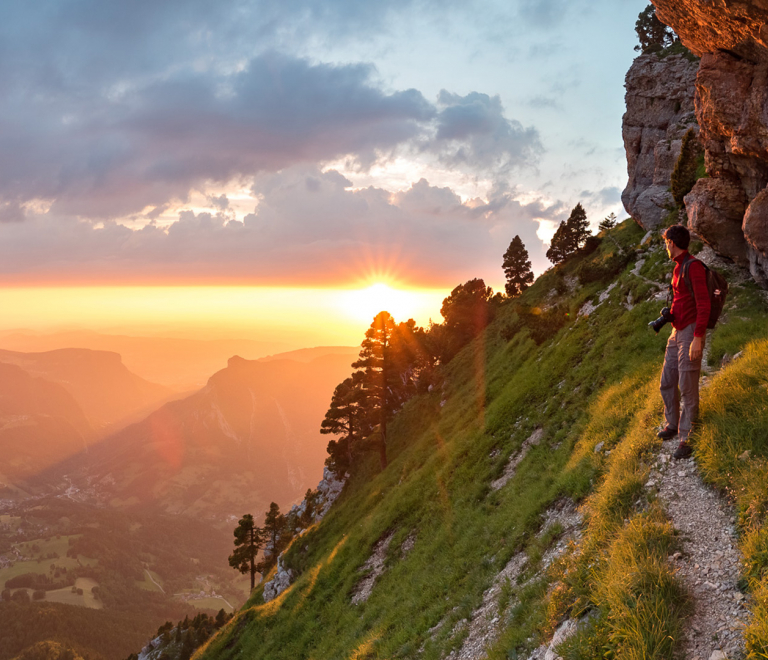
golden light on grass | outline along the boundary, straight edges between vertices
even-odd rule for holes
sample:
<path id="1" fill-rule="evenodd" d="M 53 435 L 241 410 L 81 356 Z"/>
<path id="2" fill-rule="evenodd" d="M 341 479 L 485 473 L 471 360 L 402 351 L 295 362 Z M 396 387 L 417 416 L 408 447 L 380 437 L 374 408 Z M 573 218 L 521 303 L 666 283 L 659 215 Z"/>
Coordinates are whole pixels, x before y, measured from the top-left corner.
<path id="1" fill-rule="evenodd" d="M 377 630 L 374 630 L 355 648 L 350 656 L 350 660 L 361 660 L 370 657 L 374 644 L 381 636 L 381 632 Z"/>

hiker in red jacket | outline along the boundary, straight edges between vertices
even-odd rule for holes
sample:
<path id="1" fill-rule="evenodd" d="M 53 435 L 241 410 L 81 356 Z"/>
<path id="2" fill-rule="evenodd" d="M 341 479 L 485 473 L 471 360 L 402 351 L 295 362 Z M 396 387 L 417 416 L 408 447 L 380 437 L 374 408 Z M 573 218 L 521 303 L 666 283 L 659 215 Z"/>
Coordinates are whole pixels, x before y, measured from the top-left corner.
<path id="1" fill-rule="evenodd" d="M 665 231 L 664 235 L 668 256 L 676 262 L 672 278 L 673 300 L 671 310 L 673 330 L 667 344 L 661 379 L 660 389 L 664 405 L 665 426 L 658 434 L 658 438 L 669 439 L 678 434 L 680 442 L 674 454 L 675 459 L 687 458 L 693 453 L 688 440 L 692 425 L 698 416 L 699 398 L 699 380 L 705 337 L 710 311 L 710 301 L 704 264 L 692 257 L 687 250 L 690 240 L 689 230 L 681 225 L 674 225 Z M 684 263 L 691 260 L 688 266 L 688 283 L 682 276 Z"/>

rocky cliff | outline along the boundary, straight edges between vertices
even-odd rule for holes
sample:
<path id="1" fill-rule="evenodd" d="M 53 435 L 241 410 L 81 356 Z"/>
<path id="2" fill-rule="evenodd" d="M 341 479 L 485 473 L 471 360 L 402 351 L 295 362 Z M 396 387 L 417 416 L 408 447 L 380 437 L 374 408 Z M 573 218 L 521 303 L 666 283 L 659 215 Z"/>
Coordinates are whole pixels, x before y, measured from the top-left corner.
<path id="1" fill-rule="evenodd" d="M 622 201 L 628 213 L 644 228 L 650 229 L 660 224 L 674 203 L 669 189 L 671 175 L 680 153 L 682 138 L 690 127 L 698 130 L 694 108 L 695 83 L 698 64 L 680 55 L 672 55 L 661 59 L 656 53 L 638 56 L 628 72 L 625 81 L 627 109 L 623 119 L 622 129 L 627 158 L 629 181 L 622 195 Z"/>
<path id="2" fill-rule="evenodd" d="M 653 0 L 659 18 L 675 30 L 684 45 L 702 58 L 696 81 L 695 111 L 701 129 L 700 139 L 705 149 L 705 160 L 708 178 L 700 179 L 685 200 L 690 226 L 719 253 L 750 267 L 753 276 L 764 288 L 768 286 L 768 127 L 768 4 L 762 0 L 701 1 L 697 0 Z"/>

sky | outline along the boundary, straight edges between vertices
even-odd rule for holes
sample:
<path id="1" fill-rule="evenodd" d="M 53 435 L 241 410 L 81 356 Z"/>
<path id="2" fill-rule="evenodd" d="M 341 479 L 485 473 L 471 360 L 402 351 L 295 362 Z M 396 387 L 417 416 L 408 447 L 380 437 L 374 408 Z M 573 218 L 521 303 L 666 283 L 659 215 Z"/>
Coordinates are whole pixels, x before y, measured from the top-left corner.
<path id="1" fill-rule="evenodd" d="M 593 226 L 611 212 L 626 218 L 619 196 L 627 178 L 621 131 L 625 74 L 635 55 L 634 23 L 646 0 L 382 0 L 372 3 L 355 0 L 46 0 L 5 0 L 0 6 L 0 310 L 0 327 L 43 328 L 79 324 L 105 328 L 219 321 L 253 332 L 276 318 L 301 326 L 310 310 L 322 323 L 339 325 L 345 338 L 365 330 L 368 307 L 385 303 L 423 323 L 439 319 L 440 301 L 458 284 L 479 276 L 497 289 L 503 288 L 502 256 L 515 234 L 522 238 L 537 274 L 549 267 L 544 253 L 557 225 L 581 201 Z"/>

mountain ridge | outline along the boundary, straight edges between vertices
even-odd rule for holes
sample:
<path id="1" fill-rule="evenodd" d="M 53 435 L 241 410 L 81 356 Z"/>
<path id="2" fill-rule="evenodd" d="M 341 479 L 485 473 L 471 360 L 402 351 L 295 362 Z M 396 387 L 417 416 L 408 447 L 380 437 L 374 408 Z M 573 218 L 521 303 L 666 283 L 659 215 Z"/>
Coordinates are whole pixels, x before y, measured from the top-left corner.
<path id="1" fill-rule="evenodd" d="M 14 364 L 34 376 L 38 376 L 62 386 L 73 396 L 95 429 L 102 432 L 126 423 L 165 402 L 175 395 L 170 389 L 147 381 L 129 371 L 123 363 L 121 355 L 115 352 L 75 348 L 63 348 L 41 352 L 24 352 L 0 350 L 0 363 Z"/>
<path id="2" fill-rule="evenodd" d="M 169 402 L 143 420 L 133 424 L 89 448 L 88 453 L 70 459 L 39 481 L 71 479 L 79 490 L 80 497 L 116 507 L 157 506 L 167 512 L 208 517 L 222 522 L 242 514 L 242 510 L 263 510 L 271 500 L 287 505 L 299 500 L 307 488 L 314 487 L 321 478 L 326 443 L 318 431 L 334 387 L 349 367 L 350 359 L 343 355 L 323 355 L 303 364 L 291 359 L 263 361 L 232 357 L 228 366 L 212 375 L 204 388 L 185 398 Z"/>

